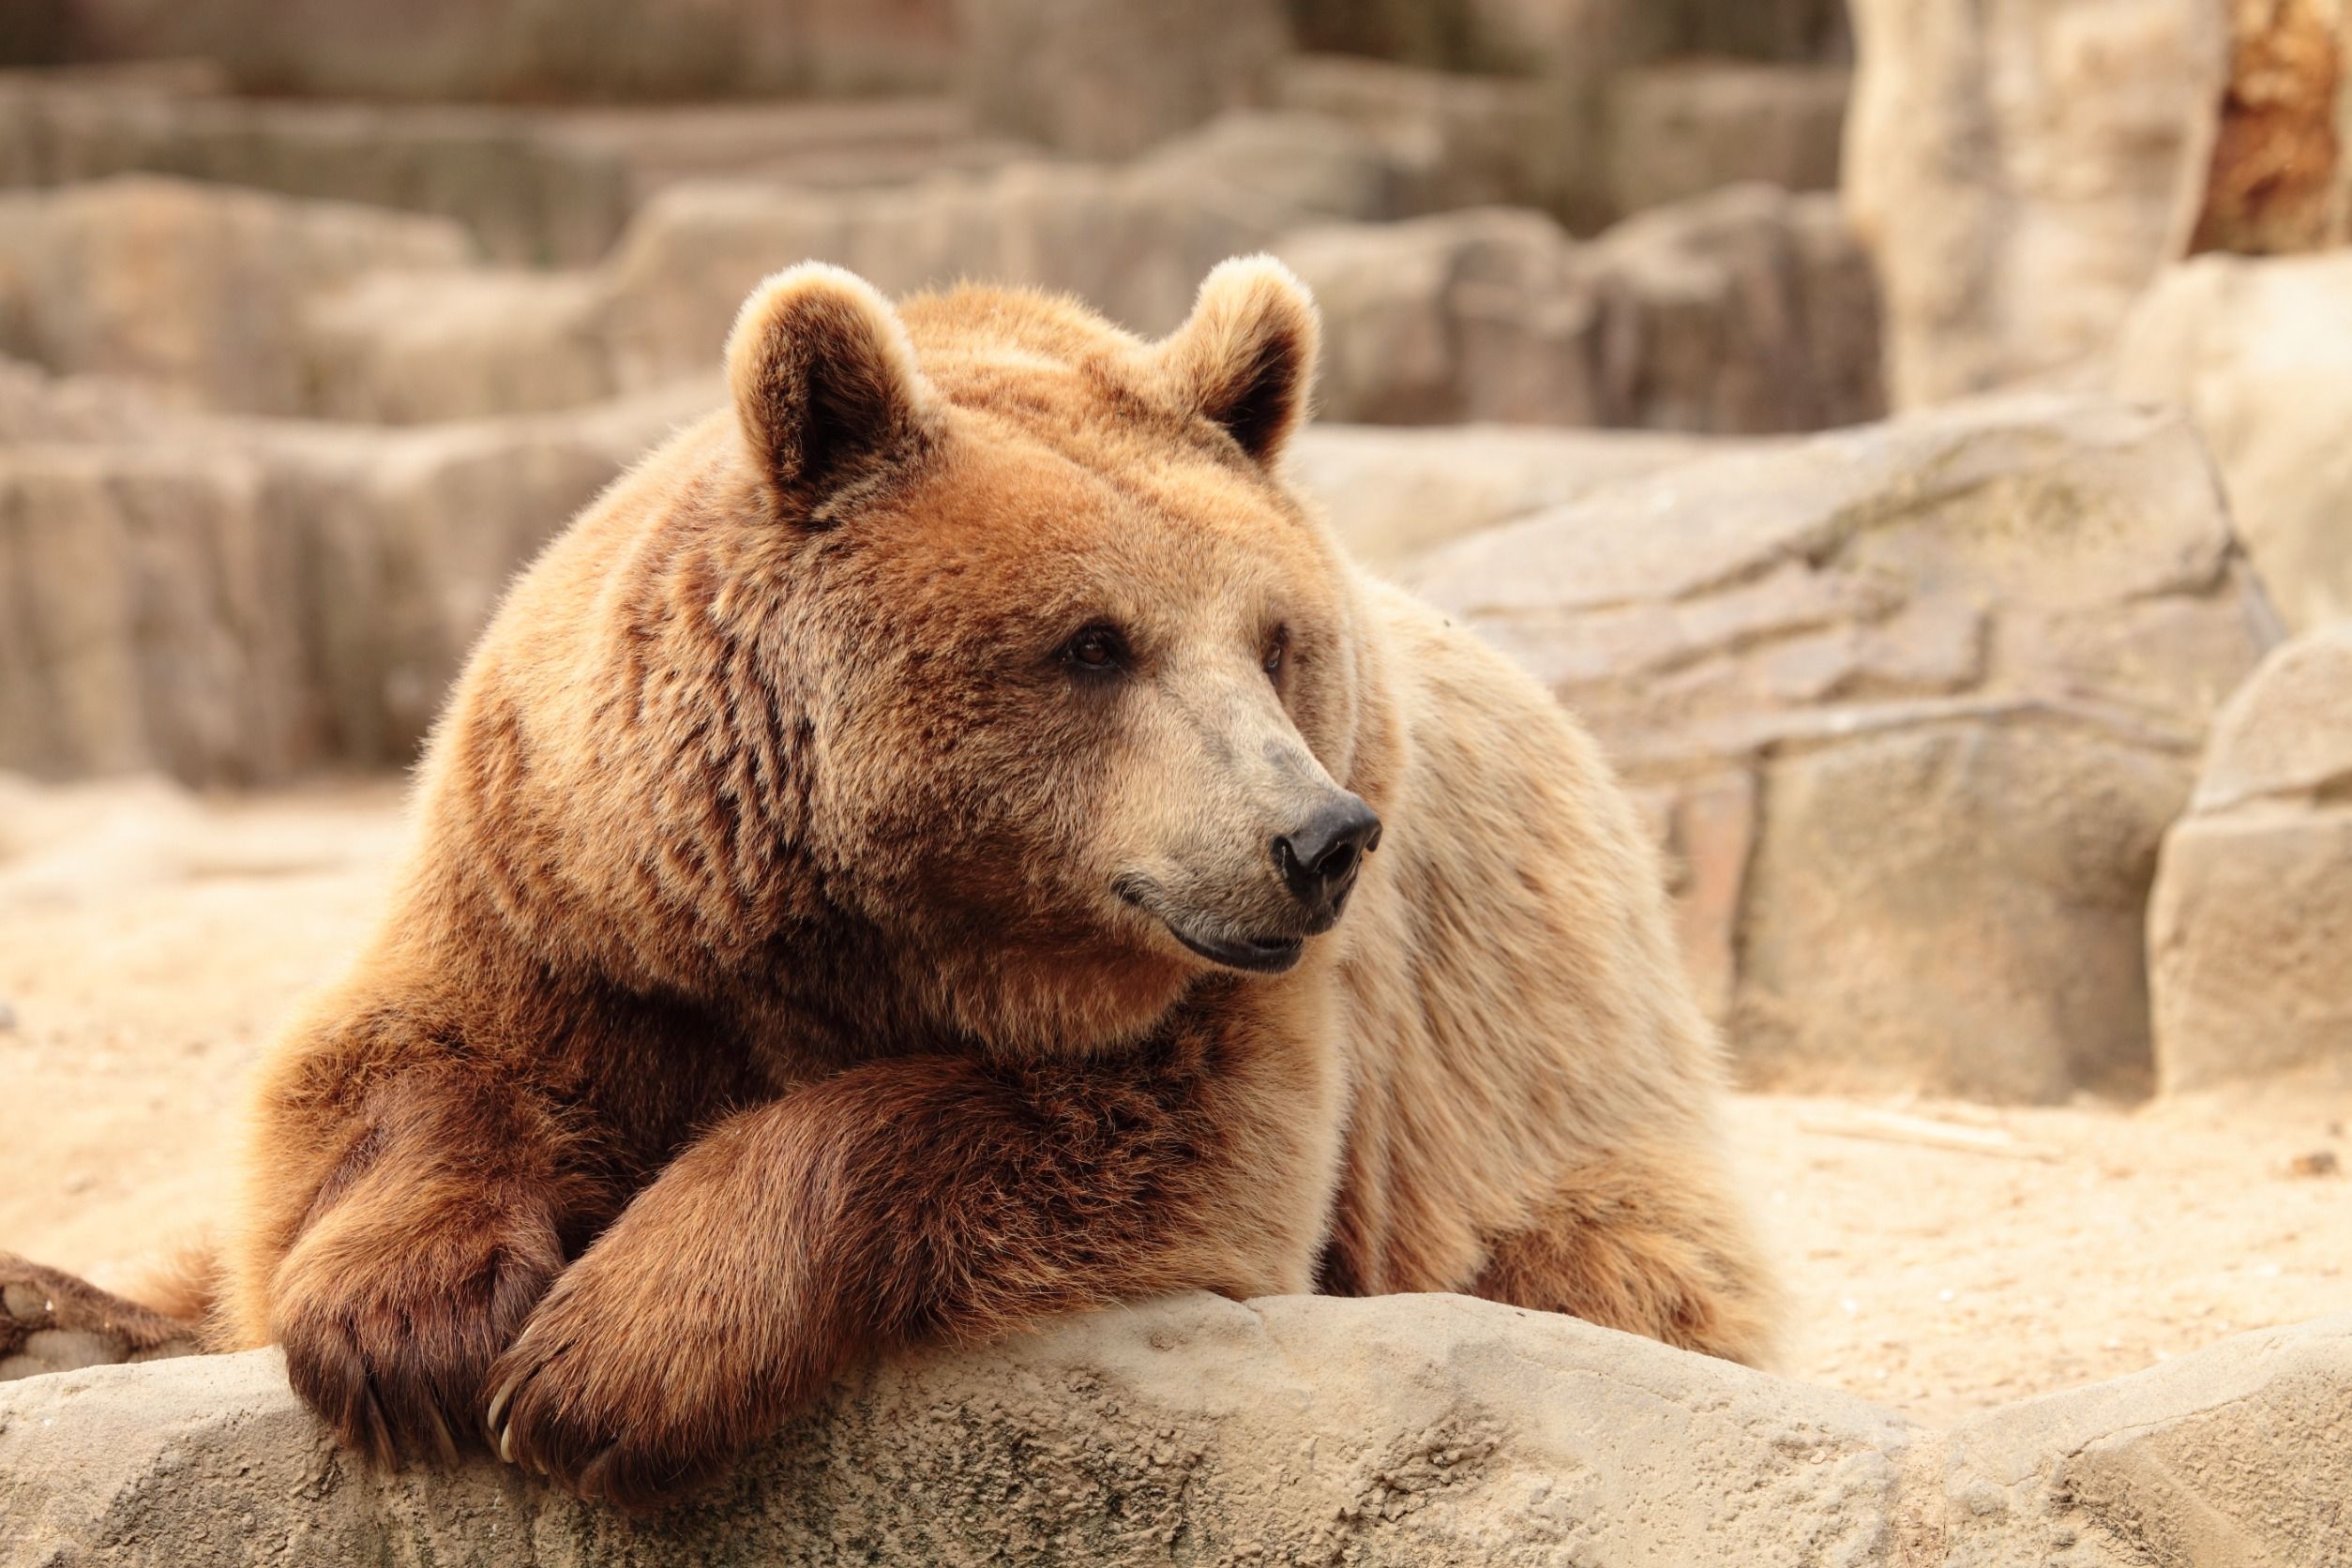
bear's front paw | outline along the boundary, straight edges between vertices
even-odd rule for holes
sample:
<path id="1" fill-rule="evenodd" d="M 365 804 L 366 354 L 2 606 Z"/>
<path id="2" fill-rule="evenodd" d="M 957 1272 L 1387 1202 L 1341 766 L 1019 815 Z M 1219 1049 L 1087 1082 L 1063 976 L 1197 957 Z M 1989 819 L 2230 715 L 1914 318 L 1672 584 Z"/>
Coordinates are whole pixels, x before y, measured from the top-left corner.
<path id="1" fill-rule="evenodd" d="M 82 1279 L 8 1253 L 0 1253 L 0 1380 L 104 1364 L 158 1359 L 192 1353 L 198 1349 L 196 1327 L 98 1289 Z"/>
<path id="2" fill-rule="evenodd" d="M 343 1259 L 292 1269 L 275 1304 L 274 1326 L 294 1390 L 343 1441 L 383 1467 L 406 1455 L 455 1460 L 459 1434 L 469 1431 L 488 1370 L 552 1279 L 561 1259 L 542 1247 L 515 1248 L 490 1244 L 480 1248 L 460 1267 L 423 1247 L 390 1251 L 362 1270 Z"/>
<path id="3" fill-rule="evenodd" d="M 717 1476 L 741 1450 L 767 1434 L 822 1379 L 825 1360 L 780 1316 L 749 1321 L 728 1319 L 719 1304 L 744 1299 L 676 1277 L 669 1257 L 647 1259 L 628 1246 L 629 1236 L 611 1236 L 567 1271 L 487 1378 L 486 1424 L 492 1446 L 503 1458 L 545 1475 L 577 1495 L 639 1513 L 663 1505 Z M 760 1308 L 781 1310 L 781 1302 L 762 1296 Z"/>

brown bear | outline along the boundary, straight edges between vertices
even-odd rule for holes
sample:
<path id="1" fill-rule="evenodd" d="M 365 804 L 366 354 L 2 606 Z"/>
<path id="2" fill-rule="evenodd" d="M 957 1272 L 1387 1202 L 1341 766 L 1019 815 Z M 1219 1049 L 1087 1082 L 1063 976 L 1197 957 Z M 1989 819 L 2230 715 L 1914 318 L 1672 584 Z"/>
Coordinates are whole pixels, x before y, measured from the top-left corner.
<path id="1" fill-rule="evenodd" d="M 1148 343 L 1052 296 L 969 287 L 893 306 L 853 275 L 808 264 L 773 277 L 745 305 L 726 351 L 732 406 L 676 437 L 596 502 L 519 581 L 479 645 L 434 734 L 417 791 L 418 840 L 379 938 L 279 1048 L 259 1090 L 243 1226 L 223 1261 L 213 1342 L 283 1345 L 294 1386 L 344 1438 L 378 1456 L 451 1451 L 468 1435 L 586 1495 L 646 1505 L 706 1478 L 877 1346 L 993 1335 L 1049 1314 L 1158 1292 L 1469 1291 L 1753 1362 L 1770 1343 L 1772 1289 L 1722 1166 L 1717 1049 L 1681 970 L 1646 834 L 1587 737 L 1533 682 L 1434 612 L 1356 571 L 1279 468 L 1307 406 L 1319 329 L 1311 300 L 1278 263 L 1256 258 L 1216 268 L 1183 328 Z"/>

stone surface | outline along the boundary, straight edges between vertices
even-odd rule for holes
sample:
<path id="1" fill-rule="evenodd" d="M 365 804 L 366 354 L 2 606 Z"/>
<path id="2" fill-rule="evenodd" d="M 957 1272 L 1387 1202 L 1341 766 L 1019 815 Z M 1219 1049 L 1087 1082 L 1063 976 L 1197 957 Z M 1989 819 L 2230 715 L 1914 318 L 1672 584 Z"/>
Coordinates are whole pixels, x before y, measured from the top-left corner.
<path id="1" fill-rule="evenodd" d="M 1842 66 L 1767 66 L 1724 60 L 1681 60 L 1617 73 L 1606 85 L 1606 183 L 1614 210 L 1629 215 L 1741 182 L 1754 181 L 1799 191 L 1836 189 L 1850 77 Z"/>
<path id="2" fill-rule="evenodd" d="M 1564 205 L 1571 166 L 1579 154 L 1558 134 L 1558 110 L 1544 83 L 1520 78 L 1467 75 L 1347 55 L 1308 54 L 1288 61 L 1277 77 L 1277 100 L 1289 108 L 1344 120 L 1383 142 L 1416 176 L 1415 212 L 1507 204 L 1549 208 Z"/>
<path id="3" fill-rule="evenodd" d="M 220 0 L 197 8 L 164 0 L 57 0 L 54 56 L 89 62 L 200 57 L 218 61 L 239 90 L 263 94 L 401 99 L 528 100 L 703 98 L 936 86 L 945 79 L 956 45 L 950 0 L 701 0 L 686 8 L 660 0 L 517 0 L 489 7 L 465 0 L 426 0 L 392 8 L 354 0 Z"/>
<path id="4" fill-rule="evenodd" d="M 1938 1435 L 1860 1401 L 1552 1317 L 1454 1297 L 1277 1298 L 1244 1304 L 1191 1294 L 1083 1317 L 988 1349 L 906 1355 L 858 1371 L 709 1496 L 648 1522 L 583 1507 L 489 1461 L 374 1478 L 335 1451 L 288 1390 L 274 1351 L 63 1373 L 0 1387 L 0 1559 L 11 1563 L 222 1565 L 254 1560 L 634 1563 L 1065 1560 L 1096 1564 L 1701 1562 L 1954 1568 L 2324 1561 L 2341 1530 L 2344 1400 L 2352 1395 L 2352 1318 L 2249 1334 L 2143 1374 L 2012 1407 Z"/>
<path id="5" fill-rule="evenodd" d="M 1128 158 L 1229 109 L 1270 102 L 1276 68 L 1291 45 L 1287 15 L 1280 0 L 1132 0 L 1112 8 L 1083 0 L 957 0 L 961 87 L 979 128 L 1088 158 Z"/>
<path id="6" fill-rule="evenodd" d="M 2336 623 L 2275 650 L 2218 716 L 2190 812 L 2167 835 L 2149 914 L 2148 958 L 2160 1085 L 2170 1092 L 2317 1064 L 2352 1065 L 2352 623 Z"/>
<path id="7" fill-rule="evenodd" d="M 1615 481 L 1656 472 L 1735 447 L 1732 442 L 1643 431 L 1591 431 L 1495 425 L 1412 429 L 1328 424 L 1310 425 L 1289 447 L 1287 461 L 1292 481 L 1319 503 L 1356 560 L 1381 573 L 1396 572 L 1434 547 L 1572 500 Z"/>
<path id="8" fill-rule="evenodd" d="M 2003 1568 L 2025 1563 L 2081 1568 L 2139 1568 L 2143 1565 L 2318 1564 L 2341 1560 L 2345 1545 L 2346 1474 L 2352 1472 L 2352 1438 L 2343 1416 L 2352 1391 L 2352 1317 L 2247 1334 L 2143 1373 L 2012 1406 L 1961 1425 L 1946 1442 L 1942 1556 L 1924 1559 L 1946 1568 Z"/>
<path id="9" fill-rule="evenodd" d="M 2114 385 L 2122 396 L 2178 403 L 2191 413 L 2222 471 L 2237 527 L 2284 616 L 2298 630 L 2352 614 L 2352 446 L 2344 439 L 2352 410 L 2352 256 L 2341 253 L 2266 260 L 2208 255 L 2168 270 L 2133 310 L 2118 347 Z"/>
<path id="10" fill-rule="evenodd" d="M 1581 252 L 1577 266 L 1602 300 L 1598 423 L 1616 427 L 1730 433 L 1807 431 L 1863 422 L 1885 413 L 1878 293 L 1869 265 L 1832 195 L 1793 195 L 1748 184 L 1641 213 L 1608 231 Z"/>
<path id="11" fill-rule="evenodd" d="M 1859 63 L 1844 160 L 1847 203 L 1886 290 L 1891 390 L 1899 408 L 2017 384 L 2095 376 L 2133 298 L 2185 244 L 2202 191 L 2225 68 L 2225 16 L 2214 0 L 2012 0 L 1969 7 L 1940 0 L 1854 0 Z"/>
<path id="12" fill-rule="evenodd" d="M 1645 214 L 1580 247 L 1542 213 L 1494 207 L 1375 228 L 1325 226 L 1286 235 L 1276 249 L 1316 293 L 1326 324 L 1320 406 L 1341 420 L 1405 424 L 1485 420 L 1736 434 L 1800 430 L 1868 419 L 1880 412 L 1877 303 L 1868 270 L 1829 196 L 1796 197 L 1751 185 Z"/>
<path id="13" fill-rule="evenodd" d="M 2267 603 L 2239 553 L 2204 453 L 2179 415 L 2077 399 L 2005 400 L 1673 468 L 1474 535 L 1425 556 L 1404 579 L 1528 666 L 1598 732 L 1676 852 L 1687 948 L 1749 1083 L 1778 1088 L 2058 1101 L 2081 1086 L 2129 1093 L 2151 1076 L 2142 915 L 2163 831 L 2184 806 L 2209 718 L 2278 635 Z"/>
<path id="14" fill-rule="evenodd" d="M 305 354 L 299 326 L 302 301 L 372 267 L 455 267 L 472 256 L 465 232 L 452 222 L 334 203 L 296 202 L 249 191 L 143 176 L 127 176 L 46 194 L 0 195 L 0 351 L 58 371 L 136 377 L 157 395 L 194 406 L 268 414 L 297 414 L 307 405 Z"/>
<path id="15" fill-rule="evenodd" d="M 105 388 L 85 386 L 47 400 L 8 386 L 23 374 L 1 379 L 0 523 L 0 764 L 48 777 L 154 769 L 192 783 L 254 784 L 334 765 L 385 766 L 405 763 L 505 580 L 621 468 L 684 419 L 716 402 L 716 389 L 699 385 L 654 393 L 563 415 L 437 425 L 408 431 L 261 420 L 185 418 L 141 404 L 128 427 L 104 410 Z"/>

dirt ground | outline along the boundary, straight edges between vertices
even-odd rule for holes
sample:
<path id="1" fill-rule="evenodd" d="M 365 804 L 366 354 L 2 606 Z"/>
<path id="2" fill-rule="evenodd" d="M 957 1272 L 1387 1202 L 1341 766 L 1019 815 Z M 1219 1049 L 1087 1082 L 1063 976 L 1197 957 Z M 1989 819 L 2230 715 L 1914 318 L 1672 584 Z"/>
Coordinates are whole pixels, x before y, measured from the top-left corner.
<path id="1" fill-rule="evenodd" d="M 1997 1403 L 2141 1368 L 2241 1331 L 2352 1309 L 2352 1191 L 2327 1155 L 2351 1162 L 2352 1074 L 2338 1078 L 2140 1106 L 2024 1109 L 1741 1095 L 1731 1118 L 1756 1206 L 1787 1266 L 1796 1330 L 1783 1368 L 1940 1424 Z M 146 782 L 45 790 L 0 777 L 0 1246 L 121 1284 L 159 1246 L 203 1229 L 233 1185 L 234 1127 L 245 1070 L 300 994 L 329 978 L 365 933 L 401 837 L 397 789 L 382 783 L 213 801 Z"/>

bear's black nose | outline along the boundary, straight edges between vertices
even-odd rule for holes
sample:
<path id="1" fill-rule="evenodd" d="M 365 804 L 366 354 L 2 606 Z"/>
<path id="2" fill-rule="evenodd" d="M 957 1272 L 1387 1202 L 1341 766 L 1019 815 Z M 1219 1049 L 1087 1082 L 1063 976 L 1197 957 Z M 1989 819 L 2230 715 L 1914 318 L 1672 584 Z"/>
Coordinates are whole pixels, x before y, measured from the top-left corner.
<path id="1" fill-rule="evenodd" d="M 1273 840 L 1274 859 L 1288 886 L 1300 901 L 1319 911 L 1339 900 L 1350 887 L 1364 855 L 1378 848 L 1381 822 L 1364 801 L 1351 793 L 1342 793 L 1319 808 L 1302 827 Z"/>

